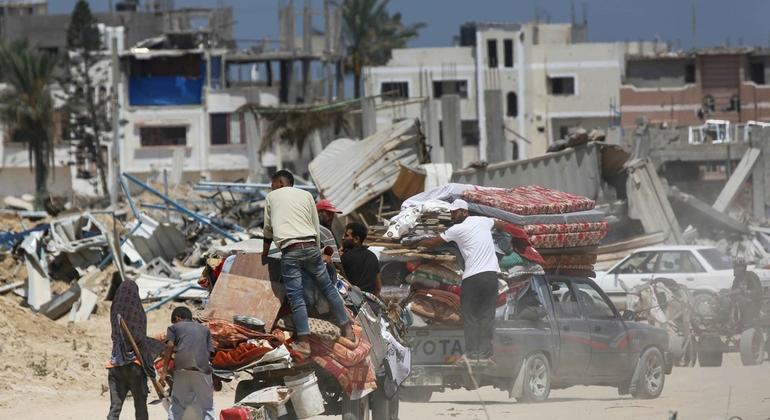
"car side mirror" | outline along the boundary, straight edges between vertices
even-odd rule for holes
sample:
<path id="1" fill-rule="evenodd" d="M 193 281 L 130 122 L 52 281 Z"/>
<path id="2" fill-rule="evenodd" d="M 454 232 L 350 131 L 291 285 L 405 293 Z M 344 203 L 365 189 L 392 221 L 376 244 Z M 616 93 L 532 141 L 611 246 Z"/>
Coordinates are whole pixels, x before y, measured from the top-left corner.
<path id="1" fill-rule="evenodd" d="M 636 316 L 636 313 L 632 310 L 626 309 L 621 312 L 621 316 L 622 320 L 627 321 L 634 321 Z"/>

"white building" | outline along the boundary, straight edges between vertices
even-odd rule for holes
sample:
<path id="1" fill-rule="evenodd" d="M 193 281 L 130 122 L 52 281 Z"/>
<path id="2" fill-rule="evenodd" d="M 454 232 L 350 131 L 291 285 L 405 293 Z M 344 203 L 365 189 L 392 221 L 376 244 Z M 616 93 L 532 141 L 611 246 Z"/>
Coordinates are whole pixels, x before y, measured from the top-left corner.
<path id="1" fill-rule="evenodd" d="M 385 66 L 372 67 L 365 69 L 364 86 L 365 95 L 382 95 L 377 101 L 377 128 L 407 117 L 423 117 L 428 144 L 433 146 L 433 161 L 441 161 L 441 134 L 430 118 L 441 119 L 440 96 L 455 92 L 461 99 L 461 109 L 464 165 L 481 159 L 490 162 L 542 155 L 553 141 L 564 137 L 570 128 L 581 126 L 589 128 L 617 125 L 619 89 L 626 54 L 652 52 L 656 49 L 652 43 L 587 43 L 586 24 L 544 24 L 540 23 L 508 24 L 467 23 L 460 28 L 459 42 L 453 47 L 397 49 L 393 51 L 392 58 Z M 506 145 L 490 145 L 487 120 L 490 112 L 502 112 Z M 502 95 L 499 100 L 490 95 Z"/>

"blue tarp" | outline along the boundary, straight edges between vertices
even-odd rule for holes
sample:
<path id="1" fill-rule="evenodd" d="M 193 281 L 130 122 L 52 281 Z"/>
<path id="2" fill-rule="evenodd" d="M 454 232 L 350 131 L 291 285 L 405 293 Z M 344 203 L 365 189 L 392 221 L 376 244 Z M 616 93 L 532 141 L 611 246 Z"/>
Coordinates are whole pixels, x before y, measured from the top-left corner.
<path id="1" fill-rule="evenodd" d="M 50 225 L 46 223 L 47 224 L 40 224 L 31 229 L 16 233 L 14 232 L 0 232 L 0 250 L 5 251 L 10 251 L 28 235 L 33 232 L 38 231 L 44 231 L 49 229 Z"/>
<path id="2" fill-rule="evenodd" d="M 129 81 L 129 104 L 133 106 L 158 106 L 181 105 L 197 105 L 202 103 L 202 96 L 203 78 L 199 78 L 195 79 L 178 76 L 157 76 L 153 77 L 131 77 Z"/>

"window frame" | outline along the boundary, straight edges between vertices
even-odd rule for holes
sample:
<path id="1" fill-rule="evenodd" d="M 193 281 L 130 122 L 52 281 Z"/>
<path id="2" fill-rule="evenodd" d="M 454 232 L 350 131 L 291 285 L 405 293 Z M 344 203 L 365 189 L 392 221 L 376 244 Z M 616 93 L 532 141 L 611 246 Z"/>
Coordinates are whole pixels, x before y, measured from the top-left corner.
<path id="1" fill-rule="evenodd" d="M 643 251 L 641 252 L 633 253 L 619 263 L 613 268 L 610 271 L 611 274 L 616 274 L 620 275 L 625 274 L 654 274 L 657 268 L 658 259 L 660 253 L 657 251 Z M 640 254 L 651 254 L 654 259 L 653 264 L 652 271 L 648 272 L 636 273 L 629 273 L 620 271 L 620 269 L 624 264 L 628 263 L 631 259 Z"/>
<path id="2" fill-rule="evenodd" d="M 490 38 L 486 40 L 487 56 L 487 60 L 488 68 L 492 69 L 499 68 L 500 61 L 499 58 L 498 43 L 496 38 Z"/>
<path id="3" fill-rule="evenodd" d="M 379 93 L 382 101 L 395 101 L 406 100 L 410 98 L 411 90 L 411 82 L 408 80 L 383 80 L 379 82 Z M 406 96 L 399 96 L 395 97 L 391 96 L 386 96 L 384 93 L 386 90 L 382 88 L 384 84 L 404 84 L 406 87 Z"/>
<path id="4" fill-rule="evenodd" d="M 615 307 L 604 293 L 596 285 L 581 279 L 574 279 L 571 280 L 573 292 L 584 318 L 589 320 L 608 321 L 620 320 L 620 315 Z M 591 312 L 586 308 L 577 294 L 578 288 L 581 284 L 585 285 L 596 293 L 601 299 L 601 300 L 610 310 L 612 317 L 606 318 L 605 317 L 599 318 L 591 316 Z"/>
<path id="5" fill-rule="evenodd" d="M 470 95 L 470 91 L 469 88 L 470 84 L 468 79 L 446 79 L 433 79 L 431 85 L 431 94 L 434 99 L 439 99 L 445 94 L 451 94 L 449 93 L 443 93 L 443 84 L 453 82 L 457 84 L 458 89 L 457 95 L 462 99 L 468 99 Z M 464 94 L 460 93 L 459 84 L 465 84 L 465 89 Z M 436 91 L 437 82 L 441 87 L 441 93 L 437 96 Z"/>
<path id="6" fill-rule="evenodd" d="M 513 91 L 509 91 L 506 95 L 506 117 L 517 118 L 519 113 L 518 106 L 518 95 Z M 513 103 L 513 112 L 511 112 L 511 103 Z M 513 97 L 513 102 L 511 102 L 511 94 Z"/>
<path id="7" fill-rule="evenodd" d="M 507 38 L 503 40 L 503 50 L 504 60 L 503 62 L 504 68 L 513 68 L 515 63 L 515 56 L 513 38 Z"/>

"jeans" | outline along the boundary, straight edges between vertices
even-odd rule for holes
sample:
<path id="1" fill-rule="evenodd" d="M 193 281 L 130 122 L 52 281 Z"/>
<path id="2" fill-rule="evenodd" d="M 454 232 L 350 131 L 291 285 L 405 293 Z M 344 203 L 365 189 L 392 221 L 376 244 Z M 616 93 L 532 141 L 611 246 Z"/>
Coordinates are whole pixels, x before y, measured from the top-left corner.
<path id="1" fill-rule="evenodd" d="M 175 370 L 173 374 L 173 385 L 171 399 L 172 399 L 168 417 L 169 420 L 182 420 L 186 410 L 191 409 L 195 412 L 195 419 L 214 420 L 213 385 L 211 374 L 194 371 L 184 370 Z"/>
<path id="2" fill-rule="evenodd" d="M 108 369 L 108 381 L 110 392 L 110 398 L 111 402 L 107 420 L 118 420 L 125 400 L 128 392 L 131 391 L 133 399 L 135 411 L 135 418 L 138 420 L 148 420 L 147 398 L 148 394 L 147 379 L 146 375 L 142 367 L 134 363 L 131 363 L 123 366 L 119 366 Z"/>
<path id="3" fill-rule="evenodd" d="M 465 342 L 465 354 L 469 357 L 475 357 L 487 358 L 493 355 L 492 341 L 494 330 L 494 318 L 498 293 L 497 272 L 482 272 L 462 280 L 461 305 Z"/>
<path id="4" fill-rule="evenodd" d="M 308 284 L 312 282 L 328 300 L 332 313 L 336 319 L 339 326 L 343 328 L 349 321 L 342 299 L 338 291 L 331 281 L 327 270 L 321 256 L 320 249 L 315 247 L 293 249 L 283 252 L 281 259 L 281 273 L 292 312 L 293 322 L 298 336 L 305 336 L 310 334 L 306 299 L 303 284 L 303 276 Z"/>

